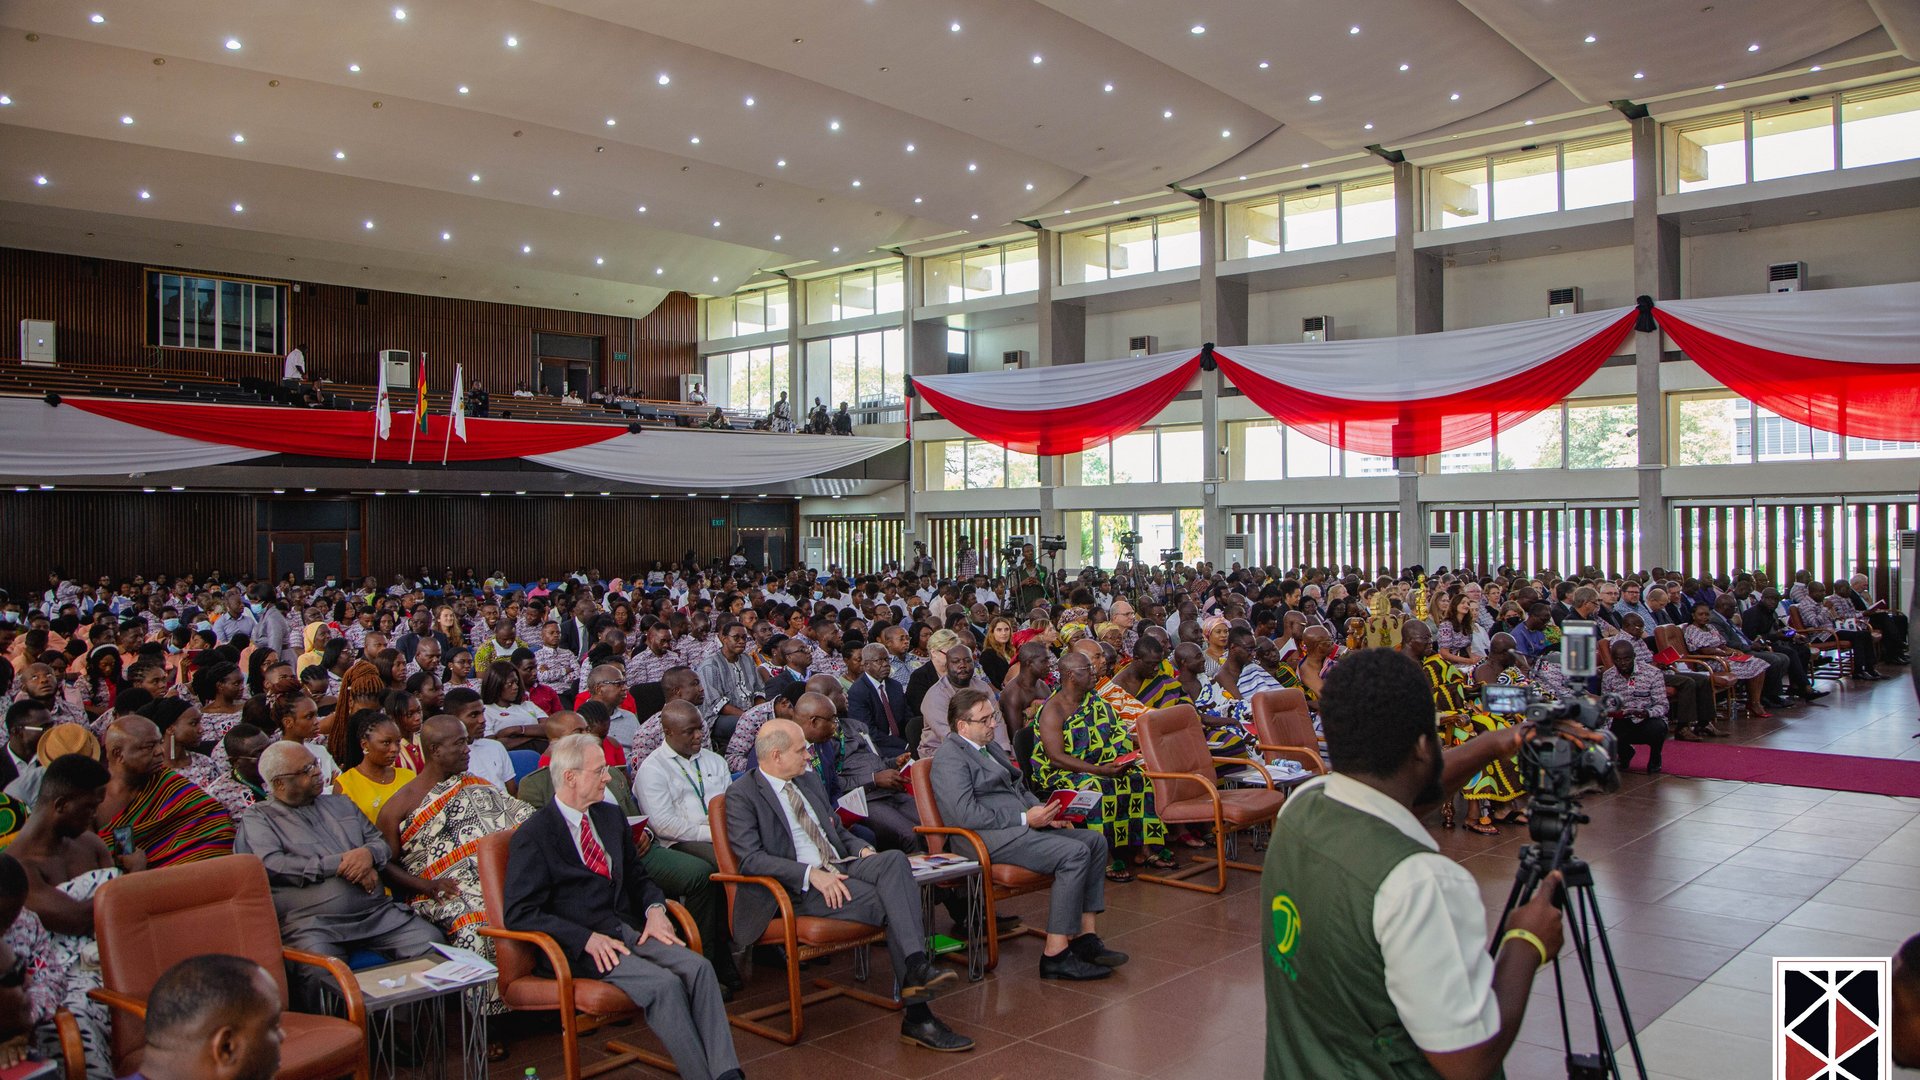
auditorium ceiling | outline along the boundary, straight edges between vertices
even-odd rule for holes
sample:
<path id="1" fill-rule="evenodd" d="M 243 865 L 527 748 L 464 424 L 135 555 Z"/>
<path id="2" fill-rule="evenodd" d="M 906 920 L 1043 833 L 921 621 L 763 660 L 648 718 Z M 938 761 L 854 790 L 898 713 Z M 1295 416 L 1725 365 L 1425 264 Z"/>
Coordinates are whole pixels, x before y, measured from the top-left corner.
<path id="1" fill-rule="evenodd" d="M 1542 0 L 1191 0 L 409 0 L 220 4 L 125 0 L 5 0 L 0 18 L 0 244 L 423 293 L 639 315 L 671 290 L 725 294 L 762 271 L 849 265 L 874 252 L 1005 235 L 1025 220 L 1060 226 L 1166 203 L 1174 186 L 1224 197 L 1377 162 L 1372 146 L 1422 162 L 1619 121 L 1618 101 L 1675 113 L 1882 77 L 1920 59 L 1920 5 L 1910 0 L 1642 0 L 1605 4 Z"/>

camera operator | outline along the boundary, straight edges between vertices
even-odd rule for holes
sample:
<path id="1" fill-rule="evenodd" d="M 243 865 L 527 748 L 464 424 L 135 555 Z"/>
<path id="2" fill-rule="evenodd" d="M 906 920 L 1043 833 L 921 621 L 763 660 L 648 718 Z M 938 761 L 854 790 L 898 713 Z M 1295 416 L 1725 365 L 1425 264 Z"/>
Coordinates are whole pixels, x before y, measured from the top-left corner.
<path id="1" fill-rule="evenodd" d="M 1047 599 L 1047 570 L 1037 562 L 1034 544 L 1028 543 L 1021 546 L 1017 557 L 1008 561 L 1006 595 L 1009 603 L 1017 604 L 1016 610 L 1028 610 Z"/>
<path id="2" fill-rule="evenodd" d="M 1319 704 L 1334 773 L 1305 782 L 1287 799 L 1276 821 L 1262 879 L 1268 1080 L 1316 1076 L 1438 1077 L 1450 1080 L 1496 1077 L 1521 1024 L 1536 971 L 1562 947 L 1562 916 L 1552 902 L 1561 880 L 1550 875 L 1528 904 L 1513 909 L 1495 955 L 1488 956 L 1486 914 L 1473 875 L 1440 852 L 1417 815 L 1432 809 L 1489 761 L 1515 756 L 1532 727 L 1526 723 L 1481 734 L 1443 753 L 1436 731 L 1433 696 L 1419 664 L 1391 649 L 1366 649 L 1347 656 L 1328 677 Z"/>

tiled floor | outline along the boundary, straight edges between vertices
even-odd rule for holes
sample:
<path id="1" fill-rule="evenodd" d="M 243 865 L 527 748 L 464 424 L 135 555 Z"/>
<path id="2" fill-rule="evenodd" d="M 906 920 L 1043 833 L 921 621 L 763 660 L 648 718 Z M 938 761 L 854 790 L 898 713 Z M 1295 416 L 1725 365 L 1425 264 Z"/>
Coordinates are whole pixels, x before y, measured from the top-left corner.
<path id="1" fill-rule="evenodd" d="M 1884 955 L 1920 927 L 1920 800 L 1640 774 L 1635 771 L 1617 794 L 1589 797 L 1575 851 L 1589 861 L 1650 1076 L 1682 1080 L 1743 1080 L 1767 1075 L 1770 957 L 1777 955 Z M 1103 1080 L 1139 1077 L 1251 1078 L 1260 1076 L 1263 1011 L 1256 874 L 1234 873 L 1220 897 L 1140 883 L 1111 888 L 1101 931 L 1134 960 L 1106 982 L 1063 985 L 1037 979 L 1038 938 L 1009 940 L 998 971 L 939 1000 L 935 1012 L 979 1043 L 970 1055 L 939 1055 L 899 1043 L 896 1015 L 840 999 L 809 1010 L 805 1040 L 792 1049 L 736 1031 L 736 1045 L 752 1080 L 859 1080 L 934 1076 Z M 1735 739 L 1763 746 L 1919 758 L 1914 690 L 1903 679 L 1853 688 L 1764 722 L 1741 721 Z M 1564 1077 L 1552 970 L 1545 969 L 1506 1069 L 1512 1080 Z M 1441 846 L 1479 880 L 1491 914 L 1507 899 L 1523 829 L 1486 837 L 1433 827 Z M 561 1075 L 556 1037 L 542 1034 L 522 1038 L 492 1076 L 519 1078 L 532 1065 L 548 1080 Z M 762 970 L 733 1009 L 782 999 L 778 973 Z M 588 1038 L 590 1047 L 615 1036 L 658 1046 L 640 1023 Z M 1593 1045 L 1589 1013 L 1571 1012 L 1576 1048 Z M 1587 996 L 1569 962 L 1569 1008 L 1580 1011 Z M 1021 915 L 1043 915 L 1044 895 L 1010 903 Z M 884 954 L 876 957 L 874 981 L 884 987 L 889 980 Z M 814 974 L 848 977 L 845 963 Z M 643 1068 L 613 1075 L 657 1075 Z"/>

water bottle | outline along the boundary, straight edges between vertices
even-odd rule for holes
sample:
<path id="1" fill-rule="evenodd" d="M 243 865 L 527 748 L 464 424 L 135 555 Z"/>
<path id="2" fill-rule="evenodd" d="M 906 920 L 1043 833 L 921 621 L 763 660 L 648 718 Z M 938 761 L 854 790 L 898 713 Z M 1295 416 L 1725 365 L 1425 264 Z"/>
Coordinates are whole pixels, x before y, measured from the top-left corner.
<path id="1" fill-rule="evenodd" d="M 524 1080 L 540 1080 L 536 1067 L 529 1067 L 525 1069 L 523 1074 Z"/>

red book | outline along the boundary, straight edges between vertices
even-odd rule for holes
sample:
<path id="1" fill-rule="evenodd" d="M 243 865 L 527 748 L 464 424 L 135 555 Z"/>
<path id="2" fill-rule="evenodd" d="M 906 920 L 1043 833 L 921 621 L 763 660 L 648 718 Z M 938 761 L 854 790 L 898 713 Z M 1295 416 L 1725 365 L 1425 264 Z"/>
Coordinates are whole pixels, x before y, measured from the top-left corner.
<path id="1" fill-rule="evenodd" d="M 1115 759 L 1111 764 L 1119 766 L 1127 766 L 1132 764 L 1141 760 L 1142 756 L 1141 752 L 1136 750 Z"/>
<path id="2" fill-rule="evenodd" d="M 1670 647 L 1653 655 L 1652 661 L 1656 666 L 1667 667 L 1682 659 L 1681 653 Z"/>
<path id="3" fill-rule="evenodd" d="M 1067 789 L 1053 792 L 1047 801 L 1060 807 L 1059 819 L 1075 823 L 1083 823 L 1089 814 L 1099 805 L 1100 793 L 1096 790 L 1081 790 Z"/>

